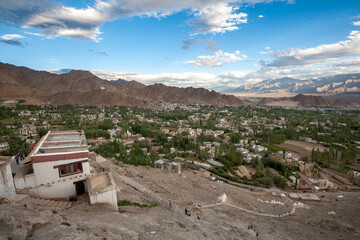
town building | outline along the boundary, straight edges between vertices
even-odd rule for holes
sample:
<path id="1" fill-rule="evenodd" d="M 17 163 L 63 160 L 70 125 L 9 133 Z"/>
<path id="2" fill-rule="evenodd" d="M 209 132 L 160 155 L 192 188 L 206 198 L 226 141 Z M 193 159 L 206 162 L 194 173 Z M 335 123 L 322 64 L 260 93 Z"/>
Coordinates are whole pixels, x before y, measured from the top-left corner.
<path id="1" fill-rule="evenodd" d="M 65 198 L 86 192 L 86 187 L 85 183 L 86 179 L 90 174 L 89 159 L 89 153 L 85 135 L 83 131 L 50 131 L 44 136 L 43 136 L 34 149 L 23 162 L 14 179 L 16 189 L 22 193 L 41 198 Z"/>
<path id="2" fill-rule="evenodd" d="M 158 168 L 177 173 L 181 173 L 181 163 L 177 162 L 171 162 L 165 159 L 160 159 L 156 161 L 155 162 L 155 168 Z"/>
<path id="3" fill-rule="evenodd" d="M 68 198 L 88 192 L 91 204 L 100 203 L 105 203 L 110 205 L 112 209 L 117 210 L 117 192 L 116 185 L 110 173 L 106 172 L 94 175 L 90 174 L 90 169 L 89 160 L 95 158 L 89 152 L 85 135 L 83 131 L 49 131 L 46 135 L 42 137 L 33 150 L 21 164 L 22 165 L 15 175 L 14 180 L 16 192 L 29 195 L 33 197 L 54 199 L 63 198 Z M 7 188 L 11 189 L 11 186 Z"/>
<path id="4" fill-rule="evenodd" d="M 8 142 L 1 142 L 0 145 L 0 151 L 7 151 L 5 150 L 9 149 L 9 145 Z"/>

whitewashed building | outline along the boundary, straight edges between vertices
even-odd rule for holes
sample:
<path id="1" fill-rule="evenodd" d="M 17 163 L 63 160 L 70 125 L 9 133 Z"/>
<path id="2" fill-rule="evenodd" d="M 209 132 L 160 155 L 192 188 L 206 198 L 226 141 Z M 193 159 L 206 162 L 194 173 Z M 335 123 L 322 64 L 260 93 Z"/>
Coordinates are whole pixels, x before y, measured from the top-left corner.
<path id="1" fill-rule="evenodd" d="M 38 143 L 28 157 L 23 161 L 23 165 L 19 170 L 14 178 L 15 186 L 18 192 L 41 198 L 65 198 L 86 192 L 86 178 L 90 175 L 89 160 L 89 153 L 85 135 L 83 131 L 49 131 Z"/>

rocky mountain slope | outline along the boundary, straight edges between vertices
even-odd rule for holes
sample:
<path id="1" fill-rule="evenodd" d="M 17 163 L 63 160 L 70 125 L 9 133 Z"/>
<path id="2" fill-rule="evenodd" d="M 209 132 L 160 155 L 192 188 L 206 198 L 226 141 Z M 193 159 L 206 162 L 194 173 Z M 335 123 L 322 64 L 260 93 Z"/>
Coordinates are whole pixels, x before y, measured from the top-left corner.
<path id="1" fill-rule="evenodd" d="M 283 78 L 277 79 L 267 80 L 254 84 L 246 85 L 236 88 L 229 90 L 229 92 L 236 93 L 262 93 L 281 92 L 285 92 L 303 94 L 335 94 L 349 92 L 360 92 L 360 74 L 342 74 L 340 75 L 336 75 L 324 77 L 308 80 L 302 80 L 291 78 Z"/>
<path id="2" fill-rule="evenodd" d="M 148 86 L 142 84 L 135 81 L 126 81 L 122 80 L 114 81 L 109 81 L 101 79 L 87 71 L 73 70 L 68 73 L 58 75 L 43 71 L 37 71 L 23 67 L 18 67 L 13 65 L 0 63 L 0 92 L 2 100 L 9 99 L 24 99 L 29 104 L 50 104 L 57 105 L 70 104 L 93 105 L 112 105 L 138 107 L 154 107 L 153 101 L 158 101 L 188 104 L 199 104 L 219 106 L 238 106 L 245 105 L 246 102 L 234 96 L 226 95 L 200 88 L 184 88 L 170 87 L 160 84 L 156 84 Z"/>
<path id="3" fill-rule="evenodd" d="M 358 107 L 360 106 L 360 102 L 355 100 L 341 99 L 327 99 L 323 97 L 319 96 L 304 95 L 300 94 L 293 97 L 277 98 L 265 98 L 258 102 L 258 105 L 265 106 L 273 106 L 292 107 L 299 106 L 306 107 L 310 107 L 314 106 L 319 107 L 347 107 L 351 108 L 354 107 Z"/>

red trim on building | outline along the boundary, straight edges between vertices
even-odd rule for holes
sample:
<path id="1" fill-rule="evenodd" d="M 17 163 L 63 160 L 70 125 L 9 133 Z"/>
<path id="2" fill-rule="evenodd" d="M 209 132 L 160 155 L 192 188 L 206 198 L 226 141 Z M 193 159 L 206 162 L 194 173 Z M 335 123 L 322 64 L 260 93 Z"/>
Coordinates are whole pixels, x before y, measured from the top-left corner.
<path id="1" fill-rule="evenodd" d="M 35 156 L 31 156 L 31 159 L 32 163 L 45 162 L 56 161 L 73 159 L 82 158 L 88 158 L 88 152 L 80 152 L 78 153 L 61 154 L 53 155 Z"/>

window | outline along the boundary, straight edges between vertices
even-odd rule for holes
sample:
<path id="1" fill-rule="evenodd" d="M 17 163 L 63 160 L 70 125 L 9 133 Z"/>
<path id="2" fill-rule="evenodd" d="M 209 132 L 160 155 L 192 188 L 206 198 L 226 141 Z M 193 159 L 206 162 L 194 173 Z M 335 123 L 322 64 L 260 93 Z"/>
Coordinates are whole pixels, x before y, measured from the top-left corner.
<path id="1" fill-rule="evenodd" d="M 78 173 L 82 173 L 83 171 L 82 167 L 82 163 L 80 162 L 75 162 L 77 163 L 72 163 L 64 165 L 57 166 L 58 170 L 59 168 L 59 173 L 60 177 L 74 174 Z"/>

